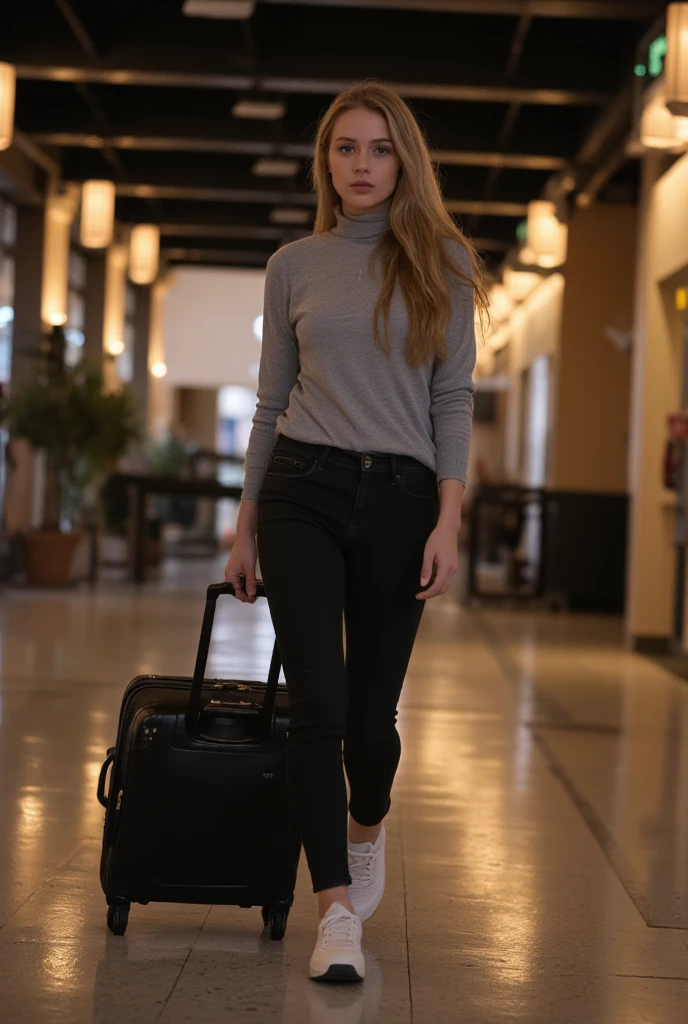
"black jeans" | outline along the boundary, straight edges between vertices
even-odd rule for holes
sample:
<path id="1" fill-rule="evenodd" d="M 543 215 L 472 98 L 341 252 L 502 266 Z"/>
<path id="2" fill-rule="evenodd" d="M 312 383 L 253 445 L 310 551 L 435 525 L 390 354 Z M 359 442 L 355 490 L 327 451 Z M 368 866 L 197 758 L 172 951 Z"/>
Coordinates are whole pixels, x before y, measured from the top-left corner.
<path id="1" fill-rule="evenodd" d="M 401 753 L 396 724 L 397 705 L 425 602 L 417 599 L 425 544 L 438 519 L 439 497 L 436 474 L 411 457 L 366 454 L 304 443 L 279 435 L 259 496 L 257 540 L 260 566 L 283 663 L 290 702 L 290 722 L 287 757 L 290 791 L 315 891 L 350 884 L 347 856 L 347 802 L 344 766 L 349 780 L 351 816 L 361 825 L 379 824 L 389 809 L 391 788 Z M 346 631 L 346 655 L 344 651 L 343 623 Z"/>

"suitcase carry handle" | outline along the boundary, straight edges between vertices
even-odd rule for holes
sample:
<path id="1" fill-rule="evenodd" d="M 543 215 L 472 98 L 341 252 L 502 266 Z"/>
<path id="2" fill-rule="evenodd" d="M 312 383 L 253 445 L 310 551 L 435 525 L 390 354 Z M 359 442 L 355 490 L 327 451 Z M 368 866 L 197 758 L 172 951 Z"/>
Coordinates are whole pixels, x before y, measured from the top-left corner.
<path id="1" fill-rule="evenodd" d="M 107 808 L 108 804 L 108 798 L 105 792 L 105 787 L 108 770 L 110 765 L 113 761 L 115 756 L 115 748 L 113 747 L 108 749 L 106 758 L 101 768 L 98 781 L 97 792 L 97 798 L 99 802 L 103 807 Z"/>
<path id="2" fill-rule="evenodd" d="M 276 640 L 274 646 L 263 704 L 259 716 L 259 735 L 242 741 L 222 739 L 218 737 L 203 736 L 199 731 L 199 722 L 202 709 L 202 692 L 214 621 L 217 599 L 223 595 L 234 595 L 235 589 L 231 583 L 211 584 L 207 590 L 206 602 L 191 690 L 185 718 L 186 728 L 188 735 L 218 743 L 224 743 L 235 745 L 240 742 L 255 742 L 266 736 L 271 728 L 277 695 L 281 662 L 278 646 Z M 256 596 L 267 597 L 262 581 L 257 581 Z"/>

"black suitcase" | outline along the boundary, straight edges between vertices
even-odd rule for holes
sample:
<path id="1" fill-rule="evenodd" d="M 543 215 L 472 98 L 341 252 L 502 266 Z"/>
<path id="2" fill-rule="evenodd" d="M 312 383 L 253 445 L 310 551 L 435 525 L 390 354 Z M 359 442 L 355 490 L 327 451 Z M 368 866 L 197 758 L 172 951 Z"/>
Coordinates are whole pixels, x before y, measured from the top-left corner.
<path id="1" fill-rule="evenodd" d="M 272 939 L 282 939 L 293 898 L 300 844 L 287 793 L 285 749 L 288 720 L 287 696 L 278 685 L 281 663 L 276 643 L 267 683 L 204 679 L 217 599 L 221 594 L 234 594 L 230 583 L 209 586 L 193 680 L 187 677 L 138 676 L 129 684 L 123 698 L 116 744 L 108 752 L 99 777 L 98 798 L 106 809 L 100 879 L 108 904 L 108 926 L 117 936 L 125 933 L 131 903 L 166 902 L 260 906 Z M 261 583 L 257 595 L 266 596 Z"/>

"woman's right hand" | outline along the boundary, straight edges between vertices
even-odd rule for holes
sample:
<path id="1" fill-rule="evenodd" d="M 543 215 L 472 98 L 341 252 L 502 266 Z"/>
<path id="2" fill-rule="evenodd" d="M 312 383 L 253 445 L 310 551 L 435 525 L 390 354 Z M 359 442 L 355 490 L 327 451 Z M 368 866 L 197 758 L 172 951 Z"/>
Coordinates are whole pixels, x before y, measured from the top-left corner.
<path id="1" fill-rule="evenodd" d="M 236 537 L 224 573 L 224 581 L 232 584 L 235 591 L 235 597 L 243 603 L 254 603 L 256 599 L 256 575 L 257 547 L 255 537 L 251 535 L 245 535 Z"/>

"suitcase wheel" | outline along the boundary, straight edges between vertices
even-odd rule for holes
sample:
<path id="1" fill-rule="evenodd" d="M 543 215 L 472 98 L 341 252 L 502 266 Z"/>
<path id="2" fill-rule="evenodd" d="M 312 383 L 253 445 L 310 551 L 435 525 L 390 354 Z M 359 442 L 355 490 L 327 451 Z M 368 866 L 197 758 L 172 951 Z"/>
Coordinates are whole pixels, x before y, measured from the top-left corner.
<path id="1" fill-rule="evenodd" d="M 288 911 L 279 911 L 263 907 L 262 914 L 264 924 L 268 930 L 271 939 L 278 941 L 283 939 L 286 931 Z"/>
<path id="2" fill-rule="evenodd" d="M 130 904 L 125 904 L 119 903 L 108 906 L 107 921 L 108 927 L 113 934 L 119 936 L 124 935 L 127 928 Z"/>

